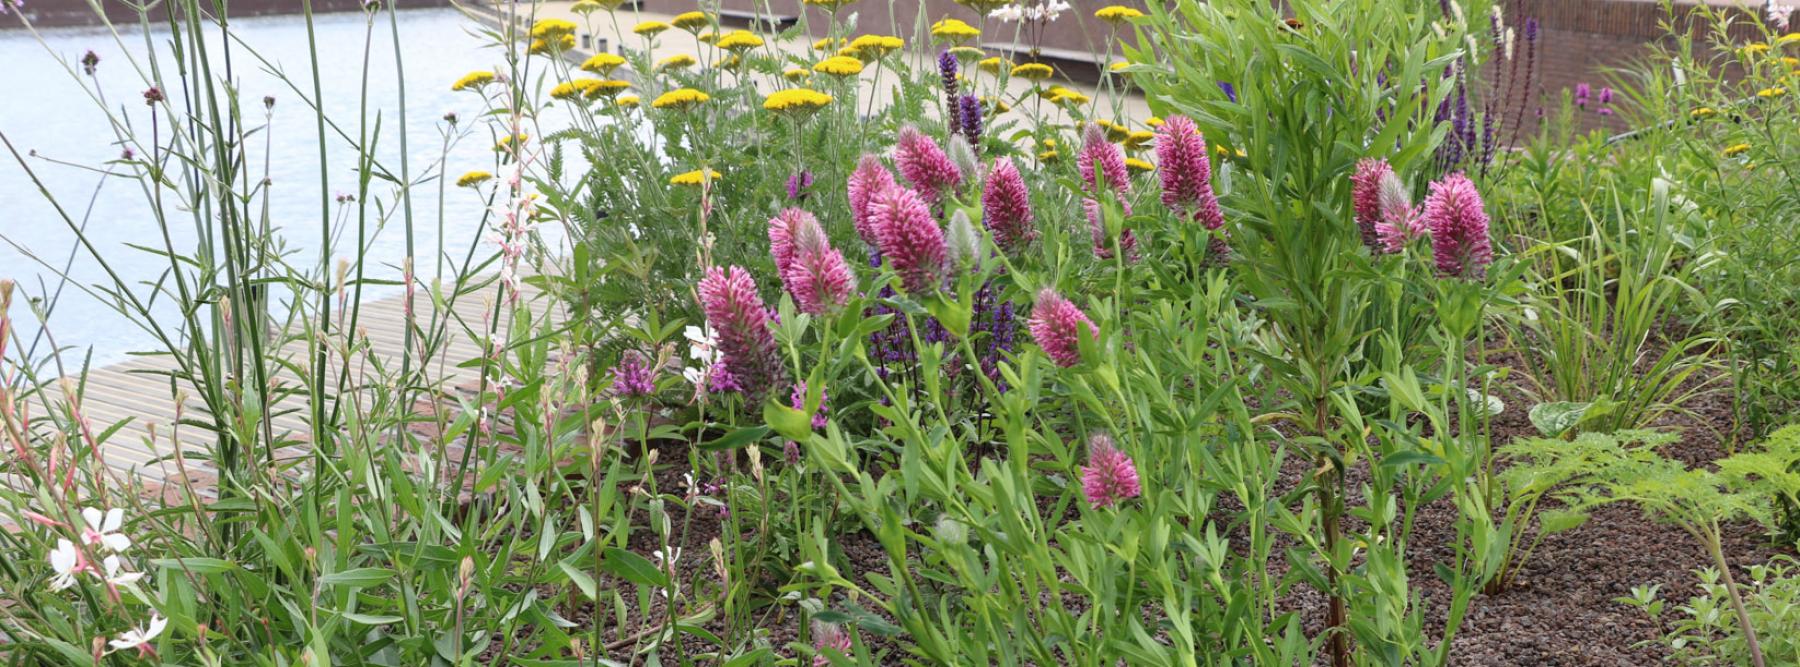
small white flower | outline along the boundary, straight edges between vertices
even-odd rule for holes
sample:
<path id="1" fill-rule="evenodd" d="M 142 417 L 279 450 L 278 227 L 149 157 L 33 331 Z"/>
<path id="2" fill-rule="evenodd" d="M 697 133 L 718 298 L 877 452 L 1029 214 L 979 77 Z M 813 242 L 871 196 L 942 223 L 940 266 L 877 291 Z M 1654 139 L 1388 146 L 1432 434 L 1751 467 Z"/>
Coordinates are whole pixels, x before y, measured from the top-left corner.
<path id="1" fill-rule="evenodd" d="M 114 587 L 126 586 L 135 583 L 145 575 L 140 572 L 130 572 L 123 569 L 121 558 L 115 555 L 109 555 L 103 559 L 103 570 L 100 574 L 108 584 Z"/>
<path id="2" fill-rule="evenodd" d="M 989 17 L 1004 22 L 1017 22 L 1023 19 L 1024 15 L 1023 8 L 1016 4 L 1007 4 L 990 11 Z"/>
<path id="3" fill-rule="evenodd" d="M 1770 2 L 1766 9 L 1768 20 L 1777 31 L 1787 31 L 1789 19 L 1795 10 L 1797 5 L 1783 2 Z"/>
<path id="4" fill-rule="evenodd" d="M 117 507 L 104 511 L 90 507 L 81 510 L 85 528 L 82 534 L 82 541 L 90 546 L 102 545 L 114 552 L 122 552 L 130 548 L 132 543 L 128 536 L 118 532 L 123 522 L 123 510 Z"/>
<path id="5" fill-rule="evenodd" d="M 83 556 L 73 543 L 66 539 L 59 539 L 55 550 L 51 551 L 48 556 L 49 562 L 56 576 L 51 581 L 52 590 L 64 590 L 74 585 L 76 575 L 86 568 Z"/>
<path id="6" fill-rule="evenodd" d="M 136 649 L 141 657 L 154 653 L 148 645 L 166 628 L 168 620 L 154 613 L 147 627 L 142 629 L 134 628 L 109 641 L 112 648 L 108 653 L 125 650 Z"/>
<path id="7" fill-rule="evenodd" d="M 683 553 L 681 547 L 669 547 L 667 548 L 655 550 L 653 554 L 657 564 L 673 575 L 675 572 L 675 567 Z"/>

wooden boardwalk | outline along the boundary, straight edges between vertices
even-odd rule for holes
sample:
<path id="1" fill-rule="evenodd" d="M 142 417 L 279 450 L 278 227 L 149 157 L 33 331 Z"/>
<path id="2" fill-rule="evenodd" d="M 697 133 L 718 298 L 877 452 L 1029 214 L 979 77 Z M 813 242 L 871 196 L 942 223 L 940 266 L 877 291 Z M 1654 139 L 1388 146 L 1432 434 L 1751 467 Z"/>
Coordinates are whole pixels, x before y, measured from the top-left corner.
<path id="1" fill-rule="evenodd" d="M 198 390 L 187 381 L 170 379 L 177 366 L 173 357 L 147 356 L 88 371 L 81 407 L 96 436 L 117 424 L 124 424 L 105 441 L 102 451 L 107 466 L 124 479 L 136 479 L 153 495 L 181 486 L 181 477 L 209 494 L 217 477 L 211 462 L 192 453 L 205 452 L 217 436 L 193 421 L 210 422 Z M 479 369 L 459 368 L 459 363 L 482 356 L 484 332 L 499 292 L 497 280 L 457 296 L 447 323 L 442 324 L 445 338 L 420 384 L 443 394 L 469 387 L 479 380 Z M 398 369 L 406 336 L 405 294 L 365 302 L 356 326 L 366 333 L 367 346 L 354 354 L 349 370 L 352 387 L 378 380 L 373 368 Z M 308 397 L 301 393 L 279 398 L 269 412 L 276 442 L 312 442 Z M 531 310 L 535 322 L 547 315 L 560 321 L 563 308 L 550 297 L 526 286 L 521 301 Z M 293 340 L 271 354 L 302 368 L 310 368 L 305 341 Z M 175 459 L 170 426 L 177 421 L 177 395 L 188 396 L 182 417 L 190 423 L 180 426 L 181 461 Z M 422 290 L 415 298 L 417 327 L 429 327 L 436 309 Z M 283 368 L 270 379 L 274 389 L 303 387 L 302 378 Z M 277 450 L 278 458 L 290 460 L 307 454 L 302 445 Z M 343 361 L 333 354 L 329 373 L 343 371 Z"/>

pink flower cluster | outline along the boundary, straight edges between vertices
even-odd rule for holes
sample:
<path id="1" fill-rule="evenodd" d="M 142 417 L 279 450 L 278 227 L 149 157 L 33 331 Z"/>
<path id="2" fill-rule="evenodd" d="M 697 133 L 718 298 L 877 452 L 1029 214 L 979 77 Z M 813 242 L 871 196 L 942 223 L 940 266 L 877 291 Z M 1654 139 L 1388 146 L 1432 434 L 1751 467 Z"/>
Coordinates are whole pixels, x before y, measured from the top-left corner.
<path id="1" fill-rule="evenodd" d="M 757 293 L 755 283 L 748 272 L 737 266 L 727 268 L 709 267 L 698 285 L 699 300 L 709 325 L 717 332 L 720 361 L 715 371 L 725 370 L 752 404 L 759 403 L 768 389 L 782 383 L 787 374 L 777 345 L 770 330 L 770 316 Z"/>
<path id="2" fill-rule="evenodd" d="M 816 217 L 803 209 L 786 209 L 769 221 L 768 236 L 779 277 L 801 311 L 813 315 L 824 314 L 845 303 L 853 289 L 855 281 L 841 253 L 831 246 L 828 237 Z"/>
<path id="3" fill-rule="evenodd" d="M 1211 183 L 1211 169 L 1204 138 L 1193 121 L 1183 116 L 1175 115 L 1167 118 L 1157 133 L 1156 148 L 1163 191 L 1162 200 L 1165 206 L 1180 214 L 1189 215 L 1209 230 L 1219 230 L 1225 221 Z"/>
<path id="4" fill-rule="evenodd" d="M 1023 249 L 1038 237 L 1028 191 L 1022 175 L 1011 159 L 1002 157 L 996 160 L 989 172 L 982 195 L 983 223 L 993 233 L 996 244 L 1005 252 L 1014 253 Z"/>
<path id="5" fill-rule="evenodd" d="M 1085 314 L 1071 302 L 1052 289 L 1047 288 L 1041 291 L 1027 323 L 1031 336 L 1052 360 L 1060 367 L 1072 367 L 1080 362 L 1079 337 L 1084 327 L 1091 338 L 1098 338 L 1100 331 Z"/>
<path id="6" fill-rule="evenodd" d="M 1134 462 L 1128 455 L 1116 448 L 1112 440 L 1104 434 L 1094 434 L 1089 441 L 1088 464 L 1080 469 L 1083 493 L 1092 508 L 1106 507 L 1140 495 L 1141 489 Z"/>
<path id="7" fill-rule="evenodd" d="M 900 131 L 895 149 L 895 161 L 902 175 L 928 202 L 934 204 L 940 201 L 946 191 L 953 190 L 962 182 L 963 175 L 955 163 L 934 140 L 917 129 L 909 126 Z"/>
<path id="8" fill-rule="evenodd" d="M 1488 219 L 1482 198 L 1472 182 L 1461 172 L 1451 174 L 1432 184 L 1424 205 L 1424 218 L 1431 234 L 1434 259 L 1440 273 L 1447 276 L 1478 280 L 1484 277 L 1487 265 L 1492 261 Z"/>
<path id="9" fill-rule="evenodd" d="M 859 235 L 866 244 L 874 247 L 878 243 L 874 230 L 872 203 L 876 195 L 884 191 L 899 186 L 893 176 L 882 163 L 880 157 L 873 155 L 864 155 L 848 179 L 848 194 L 853 224 Z"/>
<path id="10" fill-rule="evenodd" d="M 916 191 L 893 186 L 875 195 L 870 205 L 874 232 L 880 252 L 900 276 L 902 285 L 909 293 L 929 293 L 938 289 L 943 279 L 947 252 L 946 240 L 929 207 Z"/>
<path id="11" fill-rule="evenodd" d="M 1122 208 L 1123 215 L 1128 217 L 1133 214 L 1126 196 L 1129 186 L 1129 174 L 1121 148 L 1107 140 L 1099 125 L 1089 124 L 1084 131 L 1083 146 L 1077 157 L 1077 168 L 1083 179 L 1088 197 L 1083 200 L 1083 207 L 1089 224 L 1095 255 L 1101 258 L 1111 258 L 1113 254 L 1112 244 L 1106 230 L 1102 214 L 1100 182 L 1103 178 L 1107 190 L 1113 193 Z M 1122 231 L 1118 244 L 1125 252 L 1128 258 L 1136 259 L 1136 237 L 1129 228 Z"/>

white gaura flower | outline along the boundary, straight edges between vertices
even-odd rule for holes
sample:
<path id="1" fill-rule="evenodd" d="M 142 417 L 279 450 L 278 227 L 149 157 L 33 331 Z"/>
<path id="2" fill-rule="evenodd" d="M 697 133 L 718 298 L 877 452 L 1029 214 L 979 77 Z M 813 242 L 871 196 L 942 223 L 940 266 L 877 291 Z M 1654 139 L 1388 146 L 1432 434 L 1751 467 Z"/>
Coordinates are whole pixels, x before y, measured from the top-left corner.
<path id="1" fill-rule="evenodd" d="M 127 536 L 119 532 L 123 521 L 123 509 L 113 508 L 104 512 L 98 508 L 89 507 L 80 510 L 85 525 L 82 535 L 82 541 L 89 546 L 103 546 L 114 552 L 123 552 L 130 548 L 132 542 Z"/>
<path id="2" fill-rule="evenodd" d="M 682 372 L 683 377 L 696 388 L 697 397 L 702 392 L 711 370 L 720 358 L 716 345 L 716 333 L 708 327 L 689 325 L 684 330 L 684 334 L 690 344 L 690 356 L 699 363 L 695 366 L 685 367 Z"/>
<path id="3" fill-rule="evenodd" d="M 85 558 L 72 542 L 66 539 L 59 539 L 56 548 L 48 554 L 48 559 L 55 576 L 51 581 L 52 590 L 61 591 L 74 585 L 76 575 L 87 568 Z"/>
<path id="4" fill-rule="evenodd" d="M 158 614 L 153 614 L 146 628 L 134 628 L 109 641 L 111 649 L 108 653 L 126 650 L 136 649 L 140 657 L 154 655 L 154 651 L 149 644 L 164 631 L 169 621 Z"/>
<path id="5" fill-rule="evenodd" d="M 110 586 L 117 587 L 129 585 L 135 583 L 145 575 L 141 572 L 131 572 L 124 569 L 120 558 L 115 555 L 109 555 L 102 560 L 103 572 L 99 573 Z"/>
<path id="6" fill-rule="evenodd" d="M 1017 22 L 1023 19 L 1024 15 L 1024 11 L 1022 7 L 1017 4 L 1009 4 L 998 7 L 990 12 L 989 17 L 1004 22 Z"/>

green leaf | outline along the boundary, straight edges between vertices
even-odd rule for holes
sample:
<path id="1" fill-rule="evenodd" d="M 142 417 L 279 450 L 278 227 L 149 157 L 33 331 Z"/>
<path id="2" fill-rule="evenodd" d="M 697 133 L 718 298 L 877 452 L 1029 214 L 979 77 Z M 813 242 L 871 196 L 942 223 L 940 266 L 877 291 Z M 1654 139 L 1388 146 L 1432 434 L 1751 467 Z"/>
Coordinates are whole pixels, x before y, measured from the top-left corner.
<path id="1" fill-rule="evenodd" d="M 204 574 L 229 572 L 237 568 L 236 564 L 218 558 L 198 557 L 188 557 L 190 558 L 158 559 L 152 561 L 153 565 L 160 569 L 175 569 Z"/>
<path id="2" fill-rule="evenodd" d="M 764 419 L 767 426 L 787 439 L 799 441 L 808 439 L 812 435 L 811 418 L 806 413 L 781 404 L 773 399 L 764 405 Z"/>
<path id="3" fill-rule="evenodd" d="M 637 584 L 666 588 L 669 583 L 667 574 L 643 557 L 621 548 L 609 547 L 602 552 L 601 570 Z"/>
<path id="4" fill-rule="evenodd" d="M 1545 509 L 1538 514 L 1540 535 L 1545 536 L 1574 529 L 1584 524 L 1590 516 L 1586 513 L 1578 510 L 1560 509 Z"/>
<path id="5" fill-rule="evenodd" d="M 380 585 L 394 576 L 394 572 L 384 568 L 357 568 L 328 574 L 320 578 L 321 583 L 331 586 L 341 586 L 355 588 L 366 588 Z"/>
<path id="6" fill-rule="evenodd" d="M 591 600 L 596 599 L 597 595 L 597 586 L 593 577 L 586 572 L 576 567 L 570 561 L 559 561 L 559 567 L 582 592 Z"/>
<path id="7" fill-rule="evenodd" d="M 772 430 L 769 426 L 750 426 L 736 429 L 719 438 L 703 444 L 700 449 L 707 451 L 713 451 L 736 450 L 767 437 Z"/>
<path id="8" fill-rule="evenodd" d="M 1581 422 L 1592 404 L 1587 402 L 1574 402 L 1560 401 L 1543 403 L 1533 406 L 1528 413 L 1529 420 L 1540 433 L 1547 437 L 1560 437 Z"/>
<path id="9" fill-rule="evenodd" d="M 344 613 L 342 618 L 358 623 L 368 625 L 383 625 L 395 623 L 405 620 L 402 616 L 379 616 L 354 613 Z"/>

